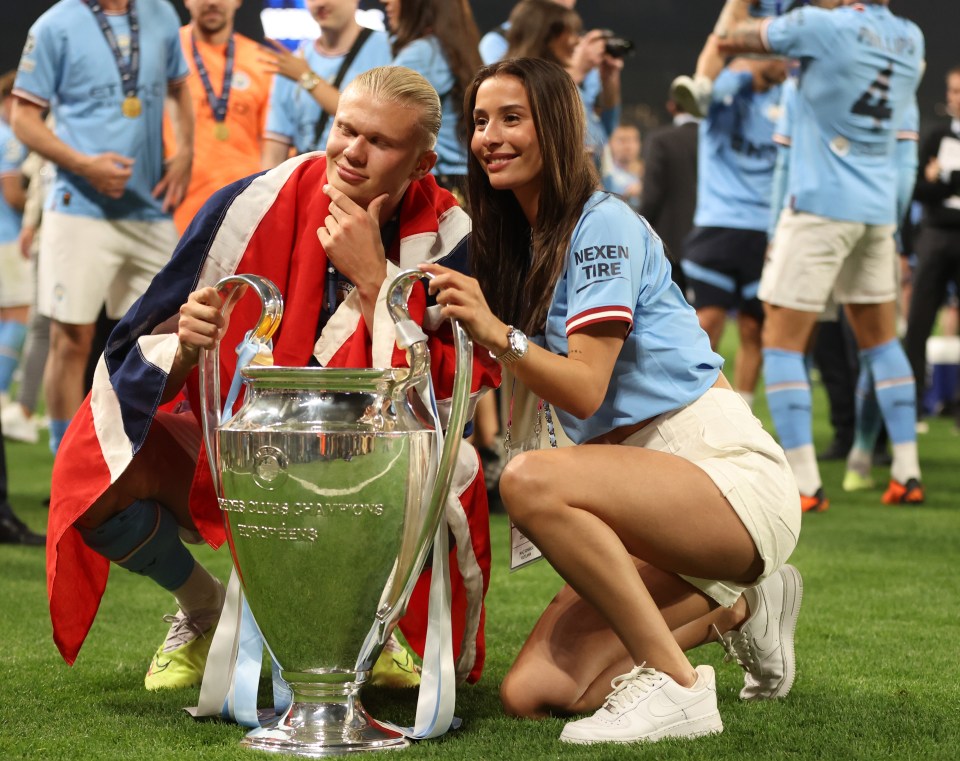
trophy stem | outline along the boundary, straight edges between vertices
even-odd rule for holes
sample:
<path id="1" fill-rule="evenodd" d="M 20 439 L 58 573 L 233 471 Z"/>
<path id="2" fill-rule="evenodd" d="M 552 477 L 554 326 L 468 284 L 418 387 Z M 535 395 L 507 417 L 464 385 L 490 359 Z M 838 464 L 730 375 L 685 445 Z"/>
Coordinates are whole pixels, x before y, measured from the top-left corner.
<path id="1" fill-rule="evenodd" d="M 360 682 L 302 682 L 289 684 L 293 692 L 293 701 L 285 713 L 267 726 L 252 731 L 240 742 L 244 746 L 256 750 L 286 754 L 309 758 L 319 758 L 345 755 L 350 753 L 407 748 L 411 744 L 400 732 L 383 726 L 368 714 L 359 699 Z"/>

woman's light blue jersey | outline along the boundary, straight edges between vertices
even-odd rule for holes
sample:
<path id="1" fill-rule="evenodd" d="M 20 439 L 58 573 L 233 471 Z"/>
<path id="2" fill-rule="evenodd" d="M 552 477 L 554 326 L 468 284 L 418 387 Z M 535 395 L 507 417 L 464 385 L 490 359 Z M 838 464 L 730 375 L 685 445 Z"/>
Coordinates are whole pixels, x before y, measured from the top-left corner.
<path id="1" fill-rule="evenodd" d="M 646 222 L 617 197 L 598 191 L 589 199 L 573 232 L 566 268 L 557 285 L 548 314 L 545 337 L 546 349 L 561 355 L 568 354 L 568 336 L 589 325 L 610 320 L 626 323 L 629 331 L 615 365 L 603 404 L 592 417 L 583 421 L 558 408 L 562 427 L 574 442 L 583 443 L 620 426 L 633 424 L 693 402 L 716 382 L 724 361 L 713 351 L 695 313 L 672 280 L 661 241 Z"/>

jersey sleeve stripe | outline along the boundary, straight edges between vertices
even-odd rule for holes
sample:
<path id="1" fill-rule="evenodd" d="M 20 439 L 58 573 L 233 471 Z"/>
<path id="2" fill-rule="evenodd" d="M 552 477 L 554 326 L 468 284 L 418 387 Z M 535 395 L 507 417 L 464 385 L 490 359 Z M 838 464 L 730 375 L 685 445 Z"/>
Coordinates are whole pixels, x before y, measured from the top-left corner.
<path id="1" fill-rule="evenodd" d="M 919 141 L 919 134 L 917 131 L 909 130 L 900 130 L 897 134 L 897 140 L 906 141 Z"/>
<path id="2" fill-rule="evenodd" d="M 768 28 L 774 17 L 769 17 L 762 20 L 760 27 L 760 36 L 762 45 L 767 52 L 771 52 L 771 48 L 768 36 Z"/>
<path id="3" fill-rule="evenodd" d="M 15 88 L 12 92 L 12 94 L 22 99 L 44 108 L 48 107 L 50 103 L 48 100 L 20 88 Z"/>
<path id="4" fill-rule="evenodd" d="M 791 147 L 792 141 L 790 137 L 781 134 L 775 133 L 772 138 L 774 143 L 786 147 Z"/>
<path id="5" fill-rule="evenodd" d="M 584 311 L 572 317 L 566 321 L 566 332 L 568 336 L 588 325 L 606 321 L 622 321 L 633 325 L 633 313 L 630 309 L 620 306 L 595 307 Z"/>
<path id="6" fill-rule="evenodd" d="M 293 141 L 290 136 L 278 132 L 267 130 L 263 134 L 263 138 L 287 145 L 292 145 Z"/>

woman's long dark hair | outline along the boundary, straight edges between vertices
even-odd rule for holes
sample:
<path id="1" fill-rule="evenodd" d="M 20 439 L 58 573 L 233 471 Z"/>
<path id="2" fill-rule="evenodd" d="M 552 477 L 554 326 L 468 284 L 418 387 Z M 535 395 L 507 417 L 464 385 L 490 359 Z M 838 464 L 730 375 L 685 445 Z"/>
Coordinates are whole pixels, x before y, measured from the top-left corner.
<path id="1" fill-rule="evenodd" d="M 437 37 L 444 55 L 453 75 L 455 82 L 450 94 L 453 103 L 459 103 L 476 72 L 483 65 L 478 50 L 480 35 L 467 0 L 402 0 L 396 33 L 392 48 L 394 56 L 411 42 L 431 34 Z M 458 126 L 461 137 L 467 137 L 467 121 L 459 115 Z"/>
<path id="2" fill-rule="evenodd" d="M 483 82 L 493 77 L 516 77 L 523 84 L 529 101 L 543 162 L 538 212 L 535 225 L 531 228 L 513 192 L 492 187 L 481 164 L 471 151 L 468 156 L 468 197 L 473 223 L 471 249 L 472 269 L 492 310 L 499 318 L 533 335 L 543 331 L 556 284 L 564 270 L 571 237 L 586 202 L 599 185 L 598 173 L 585 149 L 585 120 L 582 100 L 577 87 L 565 70 L 555 63 L 535 58 L 507 59 L 483 68 L 477 74 L 467 92 L 464 103 L 465 117 L 472 126 L 477 92 Z"/>
<path id="3" fill-rule="evenodd" d="M 510 26 L 506 36 L 508 47 L 506 58 L 532 57 L 541 58 L 563 65 L 557 58 L 550 46 L 551 42 L 567 31 L 579 35 L 582 30 L 582 22 L 578 12 L 551 0 L 523 0 L 514 7 L 509 20 Z"/>

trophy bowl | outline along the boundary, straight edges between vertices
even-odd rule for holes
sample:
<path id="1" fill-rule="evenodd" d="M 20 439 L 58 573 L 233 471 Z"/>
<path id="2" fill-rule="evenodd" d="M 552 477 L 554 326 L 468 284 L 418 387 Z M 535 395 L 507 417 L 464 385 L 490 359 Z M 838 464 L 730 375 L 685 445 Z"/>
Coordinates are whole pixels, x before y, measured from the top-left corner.
<path id="1" fill-rule="evenodd" d="M 207 445 L 233 563 L 252 614 L 293 695 L 291 707 L 276 720 L 249 733 L 242 742 L 246 747 L 313 758 L 408 746 L 403 734 L 370 718 L 358 695 L 394 626 L 403 613 L 442 516 L 467 408 L 472 351 L 464 330 L 454 324 L 457 364 L 449 431 L 441 451 L 437 429 L 416 393 L 429 379 L 429 356 L 424 340 L 410 345 L 410 368 L 380 369 L 248 366 L 240 371 L 247 394 L 235 416 L 213 428 L 210 410 L 219 400 L 217 351 L 207 352 L 201 365 Z M 246 275 L 224 279 L 218 286 L 228 308 L 235 285 L 252 285 L 263 301 L 266 339 L 279 324 L 276 289 L 268 280 Z M 390 313 L 397 323 L 410 320 L 405 305 L 410 286 L 424 274 L 412 271 L 398 275 L 389 292 Z"/>

